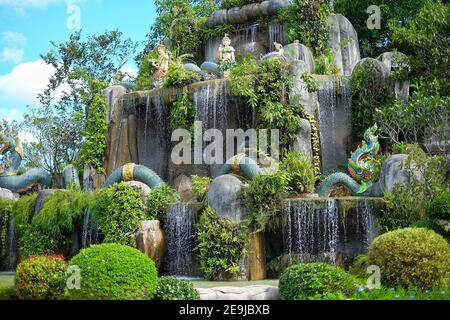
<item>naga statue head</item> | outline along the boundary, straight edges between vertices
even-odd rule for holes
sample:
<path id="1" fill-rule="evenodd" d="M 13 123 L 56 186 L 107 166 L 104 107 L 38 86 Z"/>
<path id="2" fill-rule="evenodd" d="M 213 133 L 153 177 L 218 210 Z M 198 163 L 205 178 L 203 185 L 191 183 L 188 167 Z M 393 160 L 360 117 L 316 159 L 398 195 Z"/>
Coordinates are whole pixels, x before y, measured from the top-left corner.
<path id="1" fill-rule="evenodd" d="M 15 175 L 19 168 L 22 160 L 24 156 L 23 147 L 21 141 L 18 137 L 14 138 L 10 137 L 6 137 L 0 134 L 0 175 Z"/>

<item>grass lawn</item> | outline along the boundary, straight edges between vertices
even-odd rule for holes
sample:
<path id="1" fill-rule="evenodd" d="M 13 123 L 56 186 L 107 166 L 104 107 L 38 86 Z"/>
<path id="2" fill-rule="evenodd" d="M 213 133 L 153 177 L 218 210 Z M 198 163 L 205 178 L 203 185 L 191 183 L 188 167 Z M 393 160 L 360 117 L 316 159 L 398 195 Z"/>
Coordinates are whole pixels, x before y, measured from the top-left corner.
<path id="1" fill-rule="evenodd" d="M 0 274 L 0 288 L 1 286 L 6 287 L 10 287 L 14 285 L 14 275 L 9 275 Z"/>
<path id="2" fill-rule="evenodd" d="M 214 281 L 196 280 L 192 281 L 195 287 L 197 288 L 201 288 L 224 287 L 240 287 L 256 285 L 263 285 L 278 286 L 278 279 L 268 279 L 270 280 L 254 281 Z"/>

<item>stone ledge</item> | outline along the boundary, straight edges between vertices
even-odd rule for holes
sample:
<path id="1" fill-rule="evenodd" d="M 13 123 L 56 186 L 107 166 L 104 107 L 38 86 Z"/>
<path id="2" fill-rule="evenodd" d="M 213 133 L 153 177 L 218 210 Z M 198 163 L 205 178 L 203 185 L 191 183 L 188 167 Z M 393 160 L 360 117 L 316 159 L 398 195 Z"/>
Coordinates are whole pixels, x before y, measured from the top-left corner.
<path id="1" fill-rule="evenodd" d="M 253 285 L 255 286 L 239 287 L 218 287 L 205 289 L 201 288 L 197 289 L 200 295 L 200 300 L 279 300 L 279 288 L 273 286 L 259 285 Z"/>

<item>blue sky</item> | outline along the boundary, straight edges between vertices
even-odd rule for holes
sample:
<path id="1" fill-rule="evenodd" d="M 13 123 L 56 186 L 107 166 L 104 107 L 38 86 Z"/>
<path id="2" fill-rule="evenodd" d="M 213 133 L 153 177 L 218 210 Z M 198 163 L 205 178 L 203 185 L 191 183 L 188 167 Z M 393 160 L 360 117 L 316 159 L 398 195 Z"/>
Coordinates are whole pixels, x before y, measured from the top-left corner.
<path id="1" fill-rule="evenodd" d="M 124 33 L 124 37 L 128 37 L 135 41 L 143 41 L 156 16 L 156 9 L 152 0 L 11 0 L 0 0 L 0 117 L 9 120 L 20 120 L 22 116 L 27 110 L 26 105 L 37 106 L 38 102 L 35 96 L 44 88 L 53 70 L 40 59 L 40 54 L 48 52 L 51 48 L 50 41 L 59 43 L 67 40 L 72 32 L 76 30 L 77 19 L 73 19 L 79 9 L 80 23 L 84 35 L 98 33 L 118 28 Z M 136 69 L 134 61 L 130 61 L 126 71 Z M 75 27 L 72 31 L 69 27 Z"/>

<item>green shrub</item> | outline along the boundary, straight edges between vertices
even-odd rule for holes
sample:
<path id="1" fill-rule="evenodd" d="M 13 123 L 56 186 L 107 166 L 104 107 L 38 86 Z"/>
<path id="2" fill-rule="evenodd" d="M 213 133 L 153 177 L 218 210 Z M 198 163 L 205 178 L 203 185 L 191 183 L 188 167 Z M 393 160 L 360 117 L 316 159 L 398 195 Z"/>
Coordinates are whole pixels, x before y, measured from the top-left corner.
<path id="1" fill-rule="evenodd" d="M 450 280 L 450 245 L 441 236 L 430 230 L 422 228 L 406 228 L 390 232 L 377 237 L 372 243 L 369 249 L 368 254 L 371 264 L 377 265 L 381 268 L 382 284 L 389 286 L 395 286 L 399 285 L 407 288 L 411 286 L 424 289 L 430 289 L 437 286 L 444 287 L 448 285 Z"/>
<path id="2" fill-rule="evenodd" d="M 257 175 L 251 182 L 248 190 L 244 190 L 242 194 L 242 200 L 249 212 L 248 219 L 248 223 L 256 227 L 258 231 L 263 231 L 270 225 L 279 225 L 281 221 L 281 214 L 280 216 L 283 206 L 283 201 L 286 196 L 289 189 L 289 181 L 285 173 L 280 171 L 275 175 Z"/>
<path id="3" fill-rule="evenodd" d="M 89 164 L 100 174 L 104 173 L 104 168 L 103 166 L 106 147 L 106 138 L 108 130 L 108 126 L 106 120 L 107 110 L 108 106 L 105 98 L 102 93 L 97 93 L 94 97 L 88 109 L 88 113 L 86 121 L 85 129 L 83 133 L 84 140 L 79 153 L 79 159 L 82 165 Z"/>
<path id="4" fill-rule="evenodd" d="M 72 242 L 71 236 L 73 231 L 81 225 L 83 215 L 89 204 L 88 196 L 79 190 L 73 189 L 68 190 L 62 190 L 48 196 L 43 203 L 39 214 L 35 215 L 35 206 L 37 195 L 26 196 L 19 199 L 14 206 L 13 211 L 16 226 L 19 233 L 19 244 L 22 260 L 33 255 L 55 253 L 69 255 Z"/>
<path id="5" fill-rule="evenodd" d="M 450 220 L 450 189 L 448 189 L 436 197 L 431 203 L 428 209 L 428 214 L 431 218 L 440 219 Z"/>
<path id="6" fill-rule="evenodd" d="M 18 297 L 17 296 L 14 287 L 0 285 L 0 301 L 11 300 L 17 300 Z"/>
<path id="7" fill-rule="evenodd" d="M 98 223 L 101 231 L 104 237 L 104 242 L 109 243 L 116 243 L 134 246 L 134 234 L 140 227 L 140 221 L 145 220 L 145 215 L 144 206 L 138 192 L 131 187 L 123 183 L 119 183 L 107 188 L 101 189 L 96 192 L 92 201 L 91 212 Z"/>
<path id="8" fill-rule="evenodd" d="M 202 214 L 196 231 L 198 245 L 196 248 L 199 256 L 200 268 L 204 275 L 205 279 L 209 280 L 220 279 L 226 279 L 232 277 L 240 272 L 240 263 L 247 253 L 246 247 L 248 236 L 248 232 L 246 228 L 227 219 L 217 216 L 217 214 L 212 208 L 207 208 Z"/>
<path id="9" fill-rule="evenodd" d="M 422 289 L 417 289 L 413 288 L 405 289 L 400 287 L 396 288 L 386 288 L 382 287 L 384 288 L 370 290 L 366 289 L 360 290 L 352 299 L 359 300 L 450 300 L 450 287 L 445 290 L 440 289 L 430 290 L 423 291 Z"/>
<path id="10" fill-rule="evenodd" d="M 206 204 L 209 186 L 211 183 L 212 179 L 208 177 L 201 177 L 193 174 L 192 179 L 192 184 L 195 195 L 197 197 L 197 201 L 201 202 L 205 204 Z"/>
<path id="11" fill-rule="evenodd" d="M 349 269 L 349 273 L 359 278 L 360 279 L 367 279 L 368 275 L 367 273 L 367 269 L 370 265 L 370 261 L 368 256 L 366 255 L 360 255 L 355 258 L 355 259 Z"/>
<path id="12" fill-rule="evenodd" d="M 156 292 L 157 280 L 157 271 L 154 262 L 149 258 L 138 250 L 130 247 L 117 244 L 103 244 L 94 246 L 83 250 L 70 261 L 70 266 L 79 266 L 81 274 L 81 290 L 70 290 L 70 296 L 75 299 L 90 300 L 122 300 L 145 299 L 152 299 Z"/>
<path id="13" fill-rule="evenodd" d="M 4 198 L 0 198 L 0 267 L 2 264 L 2 260 L 7 256 L 9 226 L 9 223 L 12 216 L 12 212 L 14 204 L 14 201 Z"/>
<path id="14" fill-rule="evenodd" d="M 198 291 L 196 290 L 191 282 L 184 280 L 180 280 L 175 277 L 171 276 L 165 276 L 159 278 L 156 292 L 155 300 L 199 300 L 200 298 Z"/>
<path id="15" fill-rule="evenodd" d="M 183 87 L 193 82 L 201 80 L 198 74 L 186 69 L 181 61 L 169 61 L 169 68 L 167 74 L 164 78 L 164 88 L 173 87 Z"/>
<path id="16" fill-rule="evenodd" d="M 150 218 L 154 220 L 158 219 L 163 222 L 169 205 L 169 204 L 177 202 L 179 199 L 179 194 L 171 186 L 164 184 L 153 189 L 148 196 L 148 210 Z"/>
<path id="17" fill-rule="evenodd" d="M 315 176 L 314 167 L 309 159 L 303 152 L 299 151 L 289 151 L 285 156 L 285 157 L 281 163 L 280 168 L 282 170 L 286 173 L 287 178 L 289 181 L 289 185 L 291 189 L 300 193 L 310 193 L 314 191 L 315 183 Z"/>
<path id="18" fill-rule="evenodd" d="M 170 112 L 170 127 L 172 131 L 181 128 L 191 131 L 191 136 L 193 136 L 194 124 L 196 112 L 195 107 L 193 103 L 189 98 L 188 88 L 184 86 L 183 91 L 183 95 L 179 96 L 177 100 L 173 102 Z"/>
<path id="19" fill-rule="evenodd" d="M 323 263 L 309 263 L 307 264 L 300 264 L 289 267 L 281 276 L 279 281 L 280 297 L 283 300 L 308 300 L 313 299 L 338 300 L 347 298 L 352 296 L 356 293 L 357 285 L 357 279 L 340 268 Z"/>
<path id="20" fill-rule="evenodd" d="M 385 201 L 386 205 L 384 210 L 382 210 L 377 220 L 380 232 L 385 232 L 408 227 L 416 221 L 428 219 L 430 204 L 436 197 L 448 189 L 448 182 L 445 181 L 445 174 L 448 168 L 449 160 L 444 157 L 438 156 L 428 156 L 417 146 L 408 146 L 408 157 L 403 167 L 404 170 L 415 173 L 411 177 L 409 184 L 401 184 L 395 185 L 391 193 L 385 193 Z"/>
<path id="21" fill-rule="evenodd" d="M 64 298 L 67 276 L 66 278 L 66 273 L 68 265 L 64 260 L 64 257 L 55 255 L 40 255 L 30 257 L 19 264 L 16 271 L 15 282 L 15 291 L 20 300 L 59 300 Z"/>
<path id="22" fill-rule="evenodd" d="M 446 232 L 444 228 L 435 221 L 431 220 L 421 220 L 411 224 L 410 228 L 423 228 L 431 230 L 439 234 L 445 238 L 449 237 L 448 236 L 448 233 Z"/>

